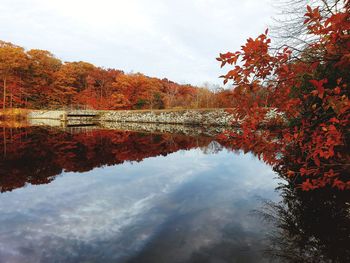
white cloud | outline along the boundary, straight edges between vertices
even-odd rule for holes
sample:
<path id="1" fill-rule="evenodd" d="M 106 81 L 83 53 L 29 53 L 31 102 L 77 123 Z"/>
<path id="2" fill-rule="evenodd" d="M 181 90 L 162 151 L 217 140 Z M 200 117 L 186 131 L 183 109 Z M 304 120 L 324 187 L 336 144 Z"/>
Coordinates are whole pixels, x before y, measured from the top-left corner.
<path id="1" fill-rule="evenodd" d="M 13 42 L 28 48 L 38 48 L 50 50 L 63 60 L 85 60 L 101 66 L 113 67 L 128 71 L 139 71 L 149 75 L 160 77 L 167 77 L 176 81 L 197 84 L 207 81 L 222 83 L 217 77 L 221 74 L 218 63 L 214 60 L 219 52 L 238 49 L 248 36 L 254 36 L 265 29 L 273 13 L 273 8 L 269 0 L 215 0 L 176 0 L 130 0 L 126 1 L 104 0 L 95 1 L 89 0 L 2 0 L 0 6 L 0 39 Z"/>

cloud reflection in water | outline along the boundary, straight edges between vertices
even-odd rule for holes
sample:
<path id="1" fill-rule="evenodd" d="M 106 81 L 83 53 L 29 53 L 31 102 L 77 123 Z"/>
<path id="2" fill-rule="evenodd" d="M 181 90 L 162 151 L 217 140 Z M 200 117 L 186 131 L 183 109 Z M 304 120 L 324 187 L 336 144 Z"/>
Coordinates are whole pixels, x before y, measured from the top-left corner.
<path id="1" fill-rule="evenodd" d="M 125 163 L 120 165 L 95 169 L 84 173 L 64 173 L 49 185 L 29 186 L 10 192 L 3 193 L 0 197 L 0 262 L 94 262 L 205 262 L 211 258 L 228 262 L 233 258 L 254 262 L 261 256 L 259 252 L 264 246 L 263 236 L 264 228 L 256 218 L 249 216 L 250 211 L 258 206 L 260 197 L 274 199 L 278 198 L 274 190 L 277 184 L 271 168 L 262 163 L 250 154 L 236 154 L 224 150 L 215 154 L 204 154 L 199 148 L 188 151 L 180 151 L 169 155 L 149 158 L 139 163 Z"/>

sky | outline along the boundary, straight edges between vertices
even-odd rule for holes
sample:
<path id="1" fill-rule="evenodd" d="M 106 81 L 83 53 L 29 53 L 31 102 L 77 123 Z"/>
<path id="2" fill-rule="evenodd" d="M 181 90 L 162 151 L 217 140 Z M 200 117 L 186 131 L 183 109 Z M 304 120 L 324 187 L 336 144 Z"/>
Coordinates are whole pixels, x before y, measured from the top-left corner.
<path id="1" fill-rule="evenodd" d="M 229 68 L 221 70 L 219 64 L 215 59 L 219 53 L 238 50 L 248 37 L 254 37 L 263 32 L 272 22 L 272 18 L 276 12 L 271 0 L 98 0 L 0 0 L 0 39 L 22 46 L 27 49 L 44 49 L 50 51 L 63 61 L 86 61 L 102 67 L 119 69 L 125 72 L 140 72 L 150 76 L 169 79 L 184 84 L 201 85 L 205 83 L 216 84 L 222 84 L 222 80 L 217 77 L 221 75 Z"/>

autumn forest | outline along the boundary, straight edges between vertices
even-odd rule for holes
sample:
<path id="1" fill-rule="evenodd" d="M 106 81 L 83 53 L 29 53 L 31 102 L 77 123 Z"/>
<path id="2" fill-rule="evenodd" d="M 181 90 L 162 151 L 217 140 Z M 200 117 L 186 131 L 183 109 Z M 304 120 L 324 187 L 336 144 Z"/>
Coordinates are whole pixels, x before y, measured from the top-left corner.
<path id="1" fill-rule="evenodd" d="M 232 91 L 221 89 L 212 90 L 207 87 L 196 87 L 189 84 L 181 85 L 165 78 L 161 79 L 146 76 L 140 73 L 125 73 L 121 70 L 97 67 L 89 63 L 81 61 L 77 62 L 63 62 L 48 51 L 44 50 L 32 49 L 27 51 L 23 48 L 8 42 L 0 41 L 0 54 L 1 100 L 2 109 L 13 108 L 54 109 L 68 107 L 94 109 L 109 109 L 113 110 L 128 109 L 152 109 L 232 107 Z"/>

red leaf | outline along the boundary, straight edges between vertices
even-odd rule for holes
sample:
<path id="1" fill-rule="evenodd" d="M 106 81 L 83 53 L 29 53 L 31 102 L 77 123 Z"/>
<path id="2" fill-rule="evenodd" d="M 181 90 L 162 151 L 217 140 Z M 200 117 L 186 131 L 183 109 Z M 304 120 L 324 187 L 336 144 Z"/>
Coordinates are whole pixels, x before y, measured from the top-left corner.
<path id="1" fill-rule="evenodd" d="M 314 86 L 315 86 L 318 91 L 318 95 L 321 99 L 323 98 L 325 89 L 324 90 L 323 84 L 327 83 L 328 81 L 327 79 L 323 79 L 319 81 L 317 80 L 310 80 L 309 82 Z"/>

